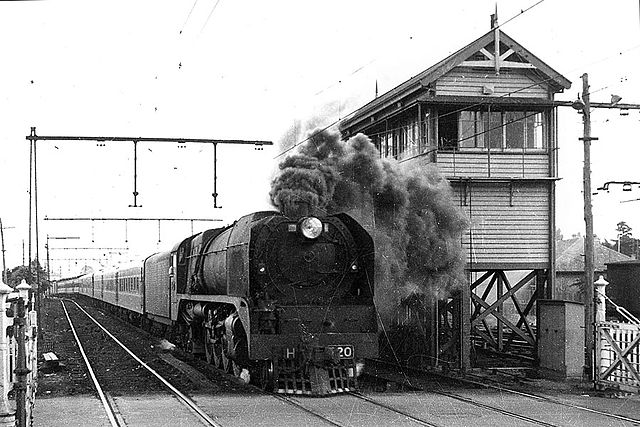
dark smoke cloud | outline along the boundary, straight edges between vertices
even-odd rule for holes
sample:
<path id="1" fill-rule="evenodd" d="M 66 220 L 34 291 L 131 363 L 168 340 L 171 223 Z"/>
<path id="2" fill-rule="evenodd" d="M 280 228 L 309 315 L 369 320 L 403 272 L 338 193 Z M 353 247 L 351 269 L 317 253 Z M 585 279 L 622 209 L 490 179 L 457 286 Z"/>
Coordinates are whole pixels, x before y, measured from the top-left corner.
<path id="1" fill-rule="evenodd" d="M 454 202 L 451 188 L 434 165 L 406 168 L 394 161 L 380 158 L 379 152 L 367 136 L 361 134 L 342 142 L 337 132 L 315 130 L 310 133 L 310 138 L 293 154 L 280 163 L 278 172 L 273 181 L 270 196 L 273 204 L 287 215 L 296 216 L 304 214 L 304 209 L 320 213 L 347 212 L 359 221 L 373 236 L 376 249 L 376 294 L 378 308 L 385 319 L 391 319 L 400 299 L 416 293 L 444 297 L 452 288 L 459 288 L 465 280 L 461 235 L 468 225 L 465 215 Z"/>

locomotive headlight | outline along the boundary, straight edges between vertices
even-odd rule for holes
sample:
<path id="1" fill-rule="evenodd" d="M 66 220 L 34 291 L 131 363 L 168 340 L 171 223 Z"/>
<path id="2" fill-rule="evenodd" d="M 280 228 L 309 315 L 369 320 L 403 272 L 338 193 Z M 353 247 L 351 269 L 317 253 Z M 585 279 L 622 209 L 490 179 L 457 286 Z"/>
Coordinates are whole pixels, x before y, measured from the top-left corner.
<path id="1" fill-rule="evenodd" d="M 322 222 L 318 218 L 314 217 L 306 217 L 301 221 L 300 226 L 300 230 L 303 236 L 309 239 L 315 239 L 319 237 L 322 232 L 323 228 Z"/>

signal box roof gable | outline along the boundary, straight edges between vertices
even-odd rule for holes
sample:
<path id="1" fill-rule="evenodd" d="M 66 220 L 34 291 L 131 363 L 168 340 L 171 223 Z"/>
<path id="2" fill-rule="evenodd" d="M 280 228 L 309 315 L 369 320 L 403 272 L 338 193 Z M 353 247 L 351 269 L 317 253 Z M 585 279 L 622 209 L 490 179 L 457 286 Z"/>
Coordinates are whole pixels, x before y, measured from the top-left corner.
<path id="1" fill-rule="evenodd" d="M 400 100 L 415 92 L 426 91 L 432 83 L 449 72 L 457 66 L 478 63 L 470 59 L 480 58 L 488 60 L 493 54 L 484 48 L 495 42 L 495 31 L 491 30 L 476 40 L 427 69 L 365 105 L 344 120 L 342 127 L 348 127 L 351 120 L 356 120 L 361 116 Z M 552 91 L 556 93 L 570 88 L 571 82 L 541 60 L 505 33 L 500 31 L 499 35 L 501 60 L 505 60 L 519 63 L 521 68 L 530 68 L 535 71 L 544 82 L 548 84 Z M 510 49 L 511 53 L 503 52 L 503 49 Z M 515 57 L 516 61 L 511 60 Z"/>

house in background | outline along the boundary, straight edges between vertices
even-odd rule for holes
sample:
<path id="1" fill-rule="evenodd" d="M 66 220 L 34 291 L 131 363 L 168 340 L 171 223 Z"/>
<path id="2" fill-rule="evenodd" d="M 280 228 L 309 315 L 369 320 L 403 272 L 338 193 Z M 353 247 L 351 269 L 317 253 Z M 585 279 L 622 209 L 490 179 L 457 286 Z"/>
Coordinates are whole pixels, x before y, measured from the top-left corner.
<path id="1" fill-rule="evenodd" d="M 554 294 L 554 298 L 557 299 L 585 303 L 584 298 L 584 237 L 581 236 L 566 240 L 556 241 L 556 276 Z M 607 268 L 606 264 L 611 263 L 625 261 L 632 261 L 630 257 L 607 247 L 603 245 L 596 239 L 594 243 L 594 264 L 595 272 L 594 276 L 597 280 L 600 274 L 607 278 Z"/>

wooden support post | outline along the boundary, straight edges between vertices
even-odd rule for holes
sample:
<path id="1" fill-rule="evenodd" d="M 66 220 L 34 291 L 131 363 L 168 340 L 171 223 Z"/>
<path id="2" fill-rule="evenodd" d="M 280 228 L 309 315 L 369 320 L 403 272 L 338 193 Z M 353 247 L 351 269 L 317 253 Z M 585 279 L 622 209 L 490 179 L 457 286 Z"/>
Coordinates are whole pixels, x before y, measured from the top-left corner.
<path id="1" fill-rule="evenodd" d="M 457 310 L 459 314 L 460 319 L 457 325 L 459 327 L 460 347 L 460 368 L 463 373 L 471 368 L 471 323 L 471 290 L 470 285 L 463 286 L 458 298 Z M 467 283 L 471 284 L 471 272 L 467 272 L 468 278 Z"/>
<path id="2" fill-rule="evenodd" d="M 500 319 L 500 317 L 497 317 L 497 335 L 498 351 L 503 351 L 503 323 Z M 503 287 L 504 285 L 502 275 L 498 274 L 497 284 L 496 289 L 496 301 L 501 300 L 503 295 Z M 498 314 L 502 315 L 504 310 L 503 302 L 500 302 L 496 310 Z"/>
<path id="3" fill-rule="evenodd" d="M 438 356 L 438 347 L 437 343 L 438 339 L 438 323 L 439 319 L 438 314 L 438 300 L 436 296 L 432 294 L 427 294 L 424 299 L 425 317 L 424 315 L 427 342 L 428 350 L 430 358 L 428 360 L 428 364 L 431 366 L 437 366 Z"/>
<path id="4" fill-rule="evenodd" d="M 0 217 L 0 237 L 2 256 L 2 272 L 1 279 L 5 284 L 7 279 L 6 276 L 6 268 L 5 253 L 4 238 L 2 220 Z"/>
<path id="5" fill-rule="evenodd" d="M 535 281 L 534 285 L 535 289 L 531 302 L 540 300 L 544 298 L 548 295 L 545 291 L 545 283 L 540 270 L 536 270 Z M 540 340 L 541 331 L 540 324 L 541 326 L 540 308 L 538 303 L 536 301 L 536 314 L 535 312 L 536 320 L 536 338 L 534 352 L 534 356 L 536 359 L 537 363 L 539 363 L 539 353 L 538 348 Z"/>
<path id="6" fill-rule="evenodd" d="M 585 263 L 584 279 L 585 291 L 585 346 L 586 350 L 585 361 L 585 368 L 590 378 L 594 379 L 593 366 L 594 338 L 594 264 L 594 241 L 591 190 L 590 150 L 592 138 L 591 133 L 590 107 L 588 76 L 586 73 L 582 75 L 583 85 L 583 89 L 582 98 L 584 105 L 582 109 L 584 130 L 582 139 L 584 151 L 583 186 L 584 203 L 585 237 L 584 243 Z"/>

